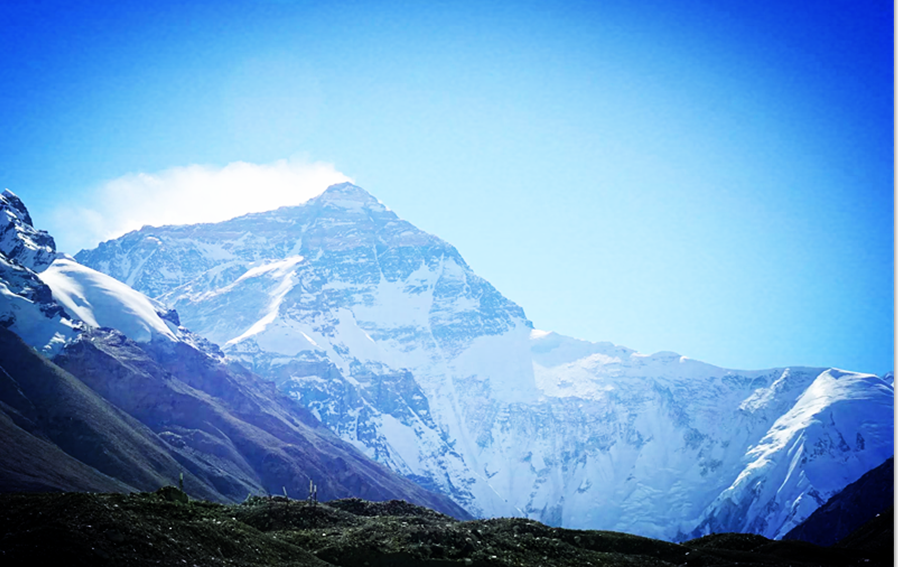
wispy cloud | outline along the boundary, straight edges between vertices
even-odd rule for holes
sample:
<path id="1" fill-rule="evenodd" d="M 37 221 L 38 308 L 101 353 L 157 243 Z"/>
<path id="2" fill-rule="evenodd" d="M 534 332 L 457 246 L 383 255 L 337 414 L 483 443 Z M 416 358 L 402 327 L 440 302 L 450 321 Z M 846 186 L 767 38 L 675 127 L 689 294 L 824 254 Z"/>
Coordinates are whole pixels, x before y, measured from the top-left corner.
<path id="1" fill-rule="evenodd" d="M 88 201 L 77 206 L 74 212 L 80 223 L 71 223 L 73 209 L 58 210 L 49 229 L 56 239 L 58 250 L 71 254 L 146 225 L 185 224 L 220 221 L 244 214 L 269 210 L 282 206 L 299 204 L 321 193 L 327 186 L 350 179 L 329 164 L 292 159 L 266 164 L 234 162 L 222 167 L 195 165 L 176 167 L 153 173 L 135 173 L 111 180 L 98 187 Z"/>

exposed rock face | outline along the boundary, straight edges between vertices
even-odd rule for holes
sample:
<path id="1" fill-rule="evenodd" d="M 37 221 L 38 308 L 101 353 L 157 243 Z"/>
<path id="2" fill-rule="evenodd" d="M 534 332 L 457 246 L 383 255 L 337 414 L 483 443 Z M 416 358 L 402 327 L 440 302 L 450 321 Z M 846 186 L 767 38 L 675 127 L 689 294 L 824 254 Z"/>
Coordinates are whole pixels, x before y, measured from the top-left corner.
<path id="1" fill-rule="evenodd" d="M 17 443 L 4 443 L 0 486 L 21 490 L 97 490 L 116 491 L 157 488 L 176 479 L 190 457 L 171 448 L 142 423 L 102 397 L 77 378 L 34 352 L 16 334 L 0 328 L 0 414 L 5 414 L 13 422 L 3 439 L 16 439 Z M 188 472 L 185 480 L 192 494 L 206 498 L 225 500 L 223 495 Z M 22 462 L 31 462 L 27 470 L 21 467 Z"/>
<path id="2" fill-rule="evenodd" d="M 753 531 L 773 538 L 783 535 L 830 496 L 893 453 L 893 384 L 877 377 L 824 369 L 796 367 L 747 372 L 724 369 L 665 352 L 648 356 L 608 343 L 594 343 L 534 330 L 521 309 L 472 271 L 452 246 L 402 220 L 359 187 L 342 183 L 304 204 L 214 224 L 141 229 L 78 254 L 78 260 L 178 309 L 182 323 L 221 346 L 226 355 L 278 384 L 345 440 L 410 479 L 446 494 L 474 514 L 490 516 L 524 515 L 555 525 L 616 530 L 669 539 L 717 531 Z"/>
<path id="3" fill-rule="evenodd" d="M 25 206 L 18 196 L 7 189 L 0 196 L 0 249 L 7 258 L 15 258 L 20 265 L 38 272 L 50 265 L 57 256 L 54 239 L 45 231 L 33 228 L 32 220 Z"/>

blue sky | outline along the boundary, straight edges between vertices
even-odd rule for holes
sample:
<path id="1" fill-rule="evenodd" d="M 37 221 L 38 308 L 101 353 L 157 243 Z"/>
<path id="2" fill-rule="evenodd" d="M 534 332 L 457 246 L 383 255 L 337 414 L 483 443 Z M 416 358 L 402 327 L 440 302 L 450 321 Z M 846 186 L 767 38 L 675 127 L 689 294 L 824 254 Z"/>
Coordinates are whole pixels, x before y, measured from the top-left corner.
<path id="1" fill-rule="evenodd" d="M 271 184 L 270 197 L 287 203 L 305 198 L 288 185 L 347 175 L 409 221 L 455 245 L 474 270 L 523 307 L 536 327 L 591 340 L 607 340 L 646 352 L 670 350 L 732 369 L 814 364 L 879 373 L 892 370 L 894 349 L 893 8 L 890 2 L 469 2 L 259 2 L 34 2 L 0 5 L 0 184 L 22 196 L 38 226 L 56 235 L 61 249 L 71 254 L 122 227 L 113 217 L 164 223 L 179 208 L 183 223 L 202 207 L 177 203 L 191 179 L 204 179 L 191 198 L 232 205 L 228 211 L 267 203 L 258 185 Z M 238 161 L 262 177 L 232 177 Z"/>

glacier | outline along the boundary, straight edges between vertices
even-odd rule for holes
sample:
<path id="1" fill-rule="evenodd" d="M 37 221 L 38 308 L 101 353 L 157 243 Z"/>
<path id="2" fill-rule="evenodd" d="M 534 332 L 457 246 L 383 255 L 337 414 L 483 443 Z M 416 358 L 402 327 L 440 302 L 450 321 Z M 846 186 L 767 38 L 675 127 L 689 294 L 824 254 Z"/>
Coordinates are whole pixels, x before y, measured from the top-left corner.
<path id="1" fill-rule="evenodd" d="M 228 357 L 272 381 L 310 410 L 335 433 L 371 457 L 426 488 L 446 494 L 470 512 L 480 516 L 524 516 L 564 527 L 615 530 L 667 540 L 722 531 L 749 531 L 779 538 L 837 491 L 893 455 L 893 383 L 878 377 L 825 368 L 793 367 L 751 371 L 725 369 L 665 351 L 648 355 L 610 343 L 593 343 L 534 328 L 522 309 L 471 270 L 453 246 L 403 220 L 362 188 L 345 182 L 302 204 L 210 224 L 142 228 L 75 255 L 79 263 L 110 276 L 178 312 L 184 325 L 221 347 Z"/>

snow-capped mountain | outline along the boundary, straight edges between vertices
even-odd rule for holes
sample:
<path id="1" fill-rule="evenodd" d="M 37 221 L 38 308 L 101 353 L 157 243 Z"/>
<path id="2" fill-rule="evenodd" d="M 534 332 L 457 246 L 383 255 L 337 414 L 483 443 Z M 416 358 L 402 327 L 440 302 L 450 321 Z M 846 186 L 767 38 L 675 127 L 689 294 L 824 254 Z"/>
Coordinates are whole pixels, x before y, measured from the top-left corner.
<path id="1" fill-rule="evenodd" d="M 154 490 L 184 475 L 184 485 L 193 496 L 229 501 L 242 500 L 248 494 L 287 491 L 294 497 L 303 495 L 313 481 L 322 500 L 354 496 L 377 500 L 403 498 L 462 518 L 468 515 L 445 495 L 431 493 L 375 462 L 331 432 L 302 406 L 247 370 L 226 360 L 217 346 L 181 326 L 177 313 L 121 282 L 55 252 L 53 241 L 45 232 L 35 230 L 24 204 L 8 190 L 0 198 L 0 235 L 0 323 L 5 328 L 0 335 L 0 427 L 4 441 L 0 450 L 0 489 L 58 489 Z"/>
<path id="2" fill-rule="evenodd" d="M 354 186 L 347 184 L 334 187 L 305 206 L 252 215 L 220 224 L 170 228 L 173 234 L 133 233 L 125 241 L 108 243 L 93 253 L 80 253 L 78 259 L 174 306 L 187 326 L 216 343 L 251 370 L 271 378 L 307 404 L 328 426 L 375 458 L 429 488 L 444 491 L 476 513 L 512 515 L 518 511 L 498 496 L 475 464 L 461 456 L 477 443 L 458 411 L 460 380 L 480 375 L 507 398 L 537 398 L 527 353 L 530 325 L 520 308 L 500 295 L 490 284 L 473 274 L 453 247 L 401 220 L 369 194 Z M 126 249 L 126 254 L 114 253 L 107 263 L 98 259 L 113 247 Z M 403 368 L 415 368 L 414 379 L 403 375 Z M 490 376 L 484 376 L 483 365 L 490 367 Z M 522 372 L 531 379 L 518 381 Z"/>
<path id="3" fill-rule="evenodd" d="M 798 367 L 747 372 L 728 370 L 665 352 L 648 356 L 610 343 L 591 343 L 533 329 L 523 310 L 474 273 L 452 246 L 402 220 L 370 194 L 351 184 L 340 184 L 304 204 L 214 224 L 144 228 L 76 255 L 79 262 L 103 272 L 176 309 L 187 327 L 221 345 L 229 357 L 270 378 L 341 436 L 387 466 L 424 486 L 443 492 L 474 514 L 489 516 L 521 514 L 566 527 L 610 529 L 668 539 L 713 531 L 754 531 L 772 537 L 784 534 L 834 493 L 893 454 L 892 384 L 874 376 Z"/>

